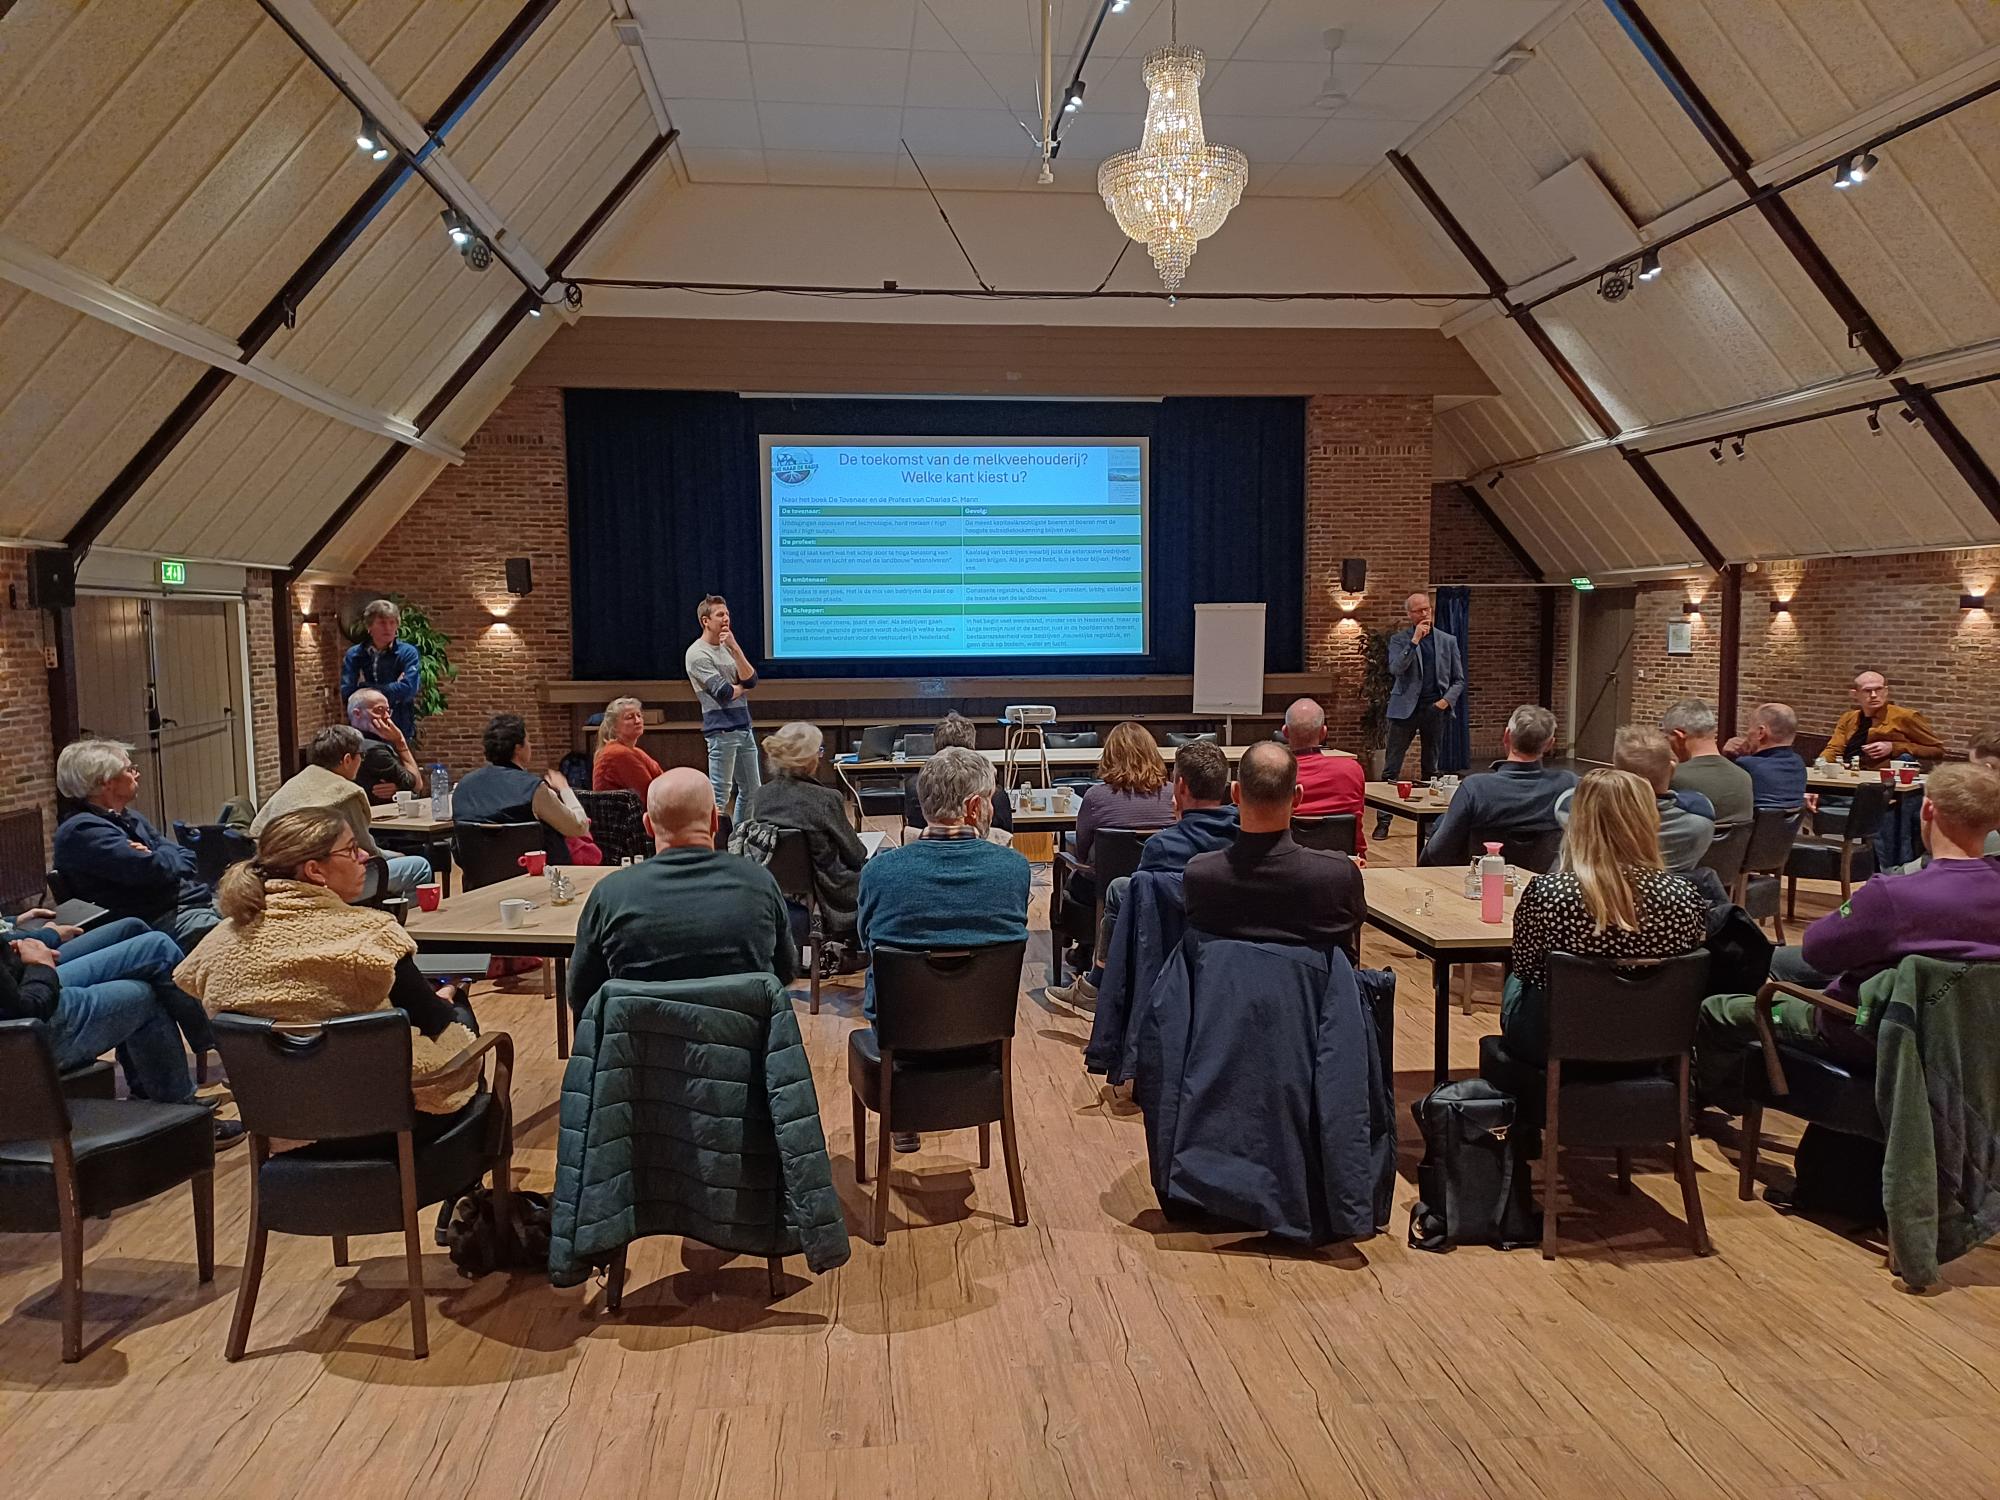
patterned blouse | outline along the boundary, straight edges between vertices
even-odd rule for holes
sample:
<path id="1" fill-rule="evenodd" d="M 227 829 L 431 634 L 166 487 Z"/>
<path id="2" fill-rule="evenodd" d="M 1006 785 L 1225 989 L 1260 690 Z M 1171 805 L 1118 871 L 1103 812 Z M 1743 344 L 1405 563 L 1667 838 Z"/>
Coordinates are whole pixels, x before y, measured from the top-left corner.
<path id="1" fill-rule="evenodd" d="M 1702 947 L 1706 940 L 1706 903 L 1688 880 L 1657 870 L 1634 869 L 1627 872 L 1636 886 L 1639 930 L 1597 929 L 1576 876 L 1569 873 L 1540 874 L 1531 879 L 1521 894 L 1514 917 L 1512 968 L 1525 987 L 1546 987 L 1548 955 L 1558 952 L 1614 958 L 1654 958 L 1676 956 Z"/>

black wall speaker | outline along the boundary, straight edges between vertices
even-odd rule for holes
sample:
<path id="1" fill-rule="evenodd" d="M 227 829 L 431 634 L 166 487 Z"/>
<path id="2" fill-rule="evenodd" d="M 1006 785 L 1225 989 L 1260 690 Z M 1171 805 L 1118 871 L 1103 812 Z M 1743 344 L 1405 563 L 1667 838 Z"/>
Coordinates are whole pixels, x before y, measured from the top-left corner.
<path id="1" fill-rule="evenodd" d="M 1367 562 L 1365 558 L 1349 558 L 1342 561 L 1341 569 L 1341 591 L 1349 593 L 1360 593 L 1365 591 L 1367 572 Z"/>
<path id="2" fill-rule="evenodd" d="M 28 553 L 28 594 L 30 608 L 53 609 L 74 607 L 76 600 L 76 584 L 75 561 L 69 551 L 38 549 Z"/>
<path id="3" fill-rule="evenodd" d="M 507 591 L 513 595 L 526 595 L 531 593 L 533 588 L 531 561 L 526 556 L 506 559 L 505 566 Z"/>

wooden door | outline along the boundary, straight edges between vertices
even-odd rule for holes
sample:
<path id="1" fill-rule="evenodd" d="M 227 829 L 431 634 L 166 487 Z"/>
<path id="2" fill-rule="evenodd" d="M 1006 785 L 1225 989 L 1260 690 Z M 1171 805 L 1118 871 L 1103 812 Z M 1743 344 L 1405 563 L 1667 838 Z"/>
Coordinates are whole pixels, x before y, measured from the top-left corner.
<path id="1" fill-rule="evenodd" d="M 225 802 L 249 792 L 249 769 L 244 738 L 243 661 L 238 600 L 178 597 L 152 601 L 156 701 L 158 709 L 161 793 L 167 817 L 195 824 L 214 822 Z"/>
<path id="2" fill-rule="evenodd" d="M 1576 668 L 1576 723 L 1572 751 L 1578 758 L 1610 763 L 1615 730 L 1629 718 L 1632 690 L 1630 661 L 1634 629 L 1635 589 L 1598 589 L 1581 595 Z"/>

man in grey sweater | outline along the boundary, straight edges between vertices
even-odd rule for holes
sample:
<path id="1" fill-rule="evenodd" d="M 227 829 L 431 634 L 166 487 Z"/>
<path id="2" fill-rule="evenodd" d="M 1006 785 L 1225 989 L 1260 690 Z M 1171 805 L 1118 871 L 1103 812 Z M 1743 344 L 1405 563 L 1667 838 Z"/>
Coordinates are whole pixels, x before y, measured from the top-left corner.
<path id="1" fill-rule="evenodd" d="M 735 802 L 732 818 L 737 824 L 745 821 L 761 781 L 760 762 L 752 729 L 748 693 L 757 683 L 757 673 L 733 637 L 727 602 L 719 595 L 707 595 L 696 611 L 702 634 L 686 649 L 685 670 L 702 709 L 702 729 L 707 743 L 709 774 L 718 809 L 730 812 L 732 791 Z"/>

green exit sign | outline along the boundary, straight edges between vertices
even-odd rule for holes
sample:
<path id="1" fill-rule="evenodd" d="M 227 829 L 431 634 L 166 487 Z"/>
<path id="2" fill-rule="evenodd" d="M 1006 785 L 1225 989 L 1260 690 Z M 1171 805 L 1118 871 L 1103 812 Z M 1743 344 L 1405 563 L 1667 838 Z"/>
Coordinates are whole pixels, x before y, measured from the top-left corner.
<path id="1" fill-rule="evenodd" d="M 1581 592 L 1594 590 L 1594 583 L 1588 576 L 1577 576 L 1570 579 L 1575 590 Z"/>
<path id="2" fill-rule="evenodd" d="M 187 564 L 184 560 L 162 559 L 159 562 L 159 576 L 161 585 L 184 586 L 187 581 Z"/>

